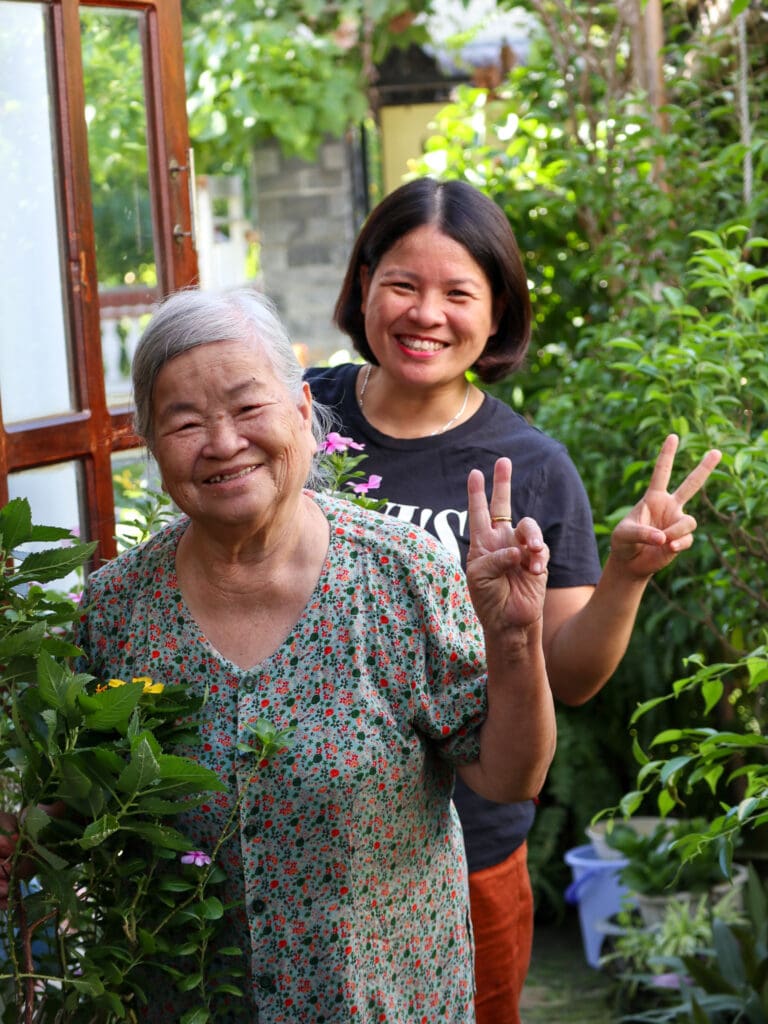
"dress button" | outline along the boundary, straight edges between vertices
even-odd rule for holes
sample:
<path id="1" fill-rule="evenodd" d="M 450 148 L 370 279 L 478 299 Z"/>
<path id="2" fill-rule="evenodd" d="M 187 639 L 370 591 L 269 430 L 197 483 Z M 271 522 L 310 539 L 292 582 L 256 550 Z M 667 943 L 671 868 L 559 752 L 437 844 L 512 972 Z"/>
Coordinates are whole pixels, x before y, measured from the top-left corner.
<path id="1" fill-rule="evenodd" d="M 274 976 L 267 974 L 261 974 L 258 979 L 258 984 L 261 989 L 272 992 L 276 989 Z"/>
<path id="2" fill-rule="evenodd" d="M 259 914 L 263 913 L 266 908 L 266 904 L 264 900 L 259 898 L 255 898 L 252 902 L 251 907 L 254 913 Z"/>
<path id="3" fill-rule="evenodd" d="M 244 829 L 244 833 L 247 838 L 252 838 L 258 834 L 258 825 L 254 823 L 248 823 Z"/>

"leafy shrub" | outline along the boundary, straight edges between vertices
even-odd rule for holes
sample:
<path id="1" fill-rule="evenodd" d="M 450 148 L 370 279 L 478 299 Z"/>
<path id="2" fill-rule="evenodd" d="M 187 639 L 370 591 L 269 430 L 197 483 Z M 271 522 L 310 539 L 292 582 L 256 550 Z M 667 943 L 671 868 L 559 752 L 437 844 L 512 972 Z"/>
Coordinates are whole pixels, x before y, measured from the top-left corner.
<path id="1" fill-rule="evenodd" d="M 79 543 L 65 530 L 32 525 L 29 503 L 19 498 L 0 509 L 0 769 L 4 782 L 5 821 L 18 813 L 16 848 L 8 863 L 10 890 L 8 910 L 0 912 L 0 1010 L 4 1024 L 36 1023 L 97 1024 L 135 1019 L 139 1007 L 153 998 L 146 981 L 149 971 L 163 973 L 171 989 L 190 995 L 184 1024 L 206 1024 L 220 998 L 237 994 L 241 952 L 227 947 L 218 927 L 225 913 L 224 874 L 215 862 L 223 843 L 238 826 L 238 802 L 214 850 L 194 852 L 177 827 L 181 816 L 222 785 L 214 773 L 179 753 L 198 742 L 193 716 L 203 702 L 179 684 L 165 688 L 149 679 L 99 680 L 72 671 L 69 660 L 78 653 L 70 639 L 71 625 L 81 611 L 76 600 L 56 594 L 49 586 L 82 567 L 95 545 Z M 286 745 L 287 736 L 258 721 L 250 750 L 255 772 L 261 760 Z M 29 544 L 68 543 L 30 552 Z"/>

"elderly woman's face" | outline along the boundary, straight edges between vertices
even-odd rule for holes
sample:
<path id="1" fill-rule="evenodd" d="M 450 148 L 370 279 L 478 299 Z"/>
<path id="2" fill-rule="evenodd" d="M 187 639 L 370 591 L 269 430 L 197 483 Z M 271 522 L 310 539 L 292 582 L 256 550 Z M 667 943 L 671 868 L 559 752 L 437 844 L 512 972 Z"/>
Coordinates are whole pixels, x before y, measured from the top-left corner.
<path id="1" fill-rule="evenodd" d="M 298 404 L 277 377 L 261 347 L 240 342 L 223 341 L 199 346 L 169 361 L 158 374 L 153 393 L 154 452 L 168 494 L 190 518 L 217 527 L 224 525 L 260 529 L 278 521 L 281 507 L 291 508 L 307 477 L 315 444 L 311 429 L 311 402 L 306 384 Z"/>

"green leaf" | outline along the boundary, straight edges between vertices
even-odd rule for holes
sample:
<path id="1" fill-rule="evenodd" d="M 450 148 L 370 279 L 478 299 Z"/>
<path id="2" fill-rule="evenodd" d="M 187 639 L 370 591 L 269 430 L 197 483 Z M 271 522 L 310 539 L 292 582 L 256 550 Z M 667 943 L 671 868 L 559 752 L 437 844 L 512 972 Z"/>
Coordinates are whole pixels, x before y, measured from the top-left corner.
<path id="1" fill-rule="evenodd" d="M 62 872 L 69 866 L 69 862 L 51 850 L 44 846 L 36 843 L 34 848 L 36 856 L 56 872 Z"/>
<path id="2" fill-rule="evenodd" d="M 142 695 L 142 685 L 130 683 L 114 688 L 110 687 L 103 691 L 94 695 L 80 694 L 78 700 L 84 714 L 84 721 L 87 728 L 100 732 L 109 732 L 115 730 L 124 734 L 128 727 L 128 722 Z"/>
<path id="3" fill-rule="evenodd" d="M 680 756 L 668 760 L 664 763 L 659 775 L 660 780 L 663 784 L 667 783 L 692 761 L 691 756 Z"/>
<path id="4" fill-rule="evenodd" d="M 201 914 L 204 920 L 218 920 L 223 916 L 224 910 L 223 905 L 219 899 L 213 896 L 205 898 L 199 905 Z"/>
<path id="5" fill-rule="evenodd" d="M 14 580 L 16 585 L 27 583 L 46 583 L 63 578 L 83 566 L 95 549 L 96 542 L 85 544 L 79 543 L 66 547 L 35 552 L 31 552 L 25 556 L 23 562 L 14 572 Z"/>
<path id="6" fill-rule="evenodd" d="M 721 700 L 724 690 L 724 685 L 721 679 L 713 679 L 705 682 L 702 686 L 701 691 L 705 701 L 705 714 L 709 714 L 712 710 Z"/>
<path id="7" fill-rule="evenodd" d="M 180 1020 L 180 1024 L 207 1024 L 210 1019 L 210 1014 L 204 1007 L 199 1007 L 184 1013 Z"/>
<path id="8" fill-rule="evenodd" d="M 141 948 L 143 952 L 151 955 L 155 953 L 158 947 L 155 936 L 147 930 L 143 928 L 139 928 L 137 931 L 137 937 Z"/>
<path id="9" fill-rule="evenodd" d="M 194 890 L 197 884 L 182 877 L 172 878 L 163 879 L 160 883 L 160 887 L 161 891 L 174 892 L 188 892 Z"/>
<path id="10" fill-rule="evenodd" d="M 131 821 L 123 823 L 123 828 L 127 831 L 137 835 L 156 846 L 179 851 L 185 851 L 189 849 L 189 842 L 183 835 L 173 828 L 157 824 Z"/>
<path id="11" fill-rule="evenodd" d="M 0 639 L 0 661 L 7 662 L 24 655 L 36 655 L 40 650 L 46 627 L 44 622 L 38 622 L 19 631 L 10 633 Z"/>
<path id="12" fill-rule="evenodd" d="M 625 794 L 621 799 L 619 804 L 622 815 L 626 817 L 631 817 L 640 806 L 645 795 L 643 791 L 633 791 Z"/>
<path id="13" fill-rule="evenodd" d="M 58 710 L 73 706 L 74 698 L 84 687 L 85 683 L 89 677 L 84 675 L 75 676 L 64 666 L 45 651 L 41 651 L 38 660 L 37 678 L 39 694 L 49 707 Z"/>
<path id="14" fill-rule="evenodd" d="M 32 521 L 31 516 L 31 508 L 28 500 L 24 498 L 17 498 L 8 502 L 4 507 L 0 508 L 0 546 L 7 555 L 16 547 L 31 540 Z"/>
<path id="15" fill-rule="evenodd" d="M 41 831 L 49 825 L 51 820 L 49 816 L 42 807 L 36 806 L 31 806 L 27 810 L 24 816 L 24 832 L 33 840 L 37 839 Z"/>
<path id="16" fill-rule="evenodd" d="M 158 757 L 161 780 L 208 791 L 220 791 L 225 787 L 215 772 L 186 758 L 175 755 L 163 754 Z"/>
<path id="17" fill-rule="evenodd" d="M 237 986 L 227 983 L 220 983 L 216 985 L 216 992 L 229 994 L 242 999 L 244 995 L 243 990 Z M 220 953 L 222 951 L 216 951 Z"/>
<path id="18" fill-rule="evenodd" d="M 60 781 L 55 795 L 66 803 L 75 802 L 82 803 L 89 795 L 94 787 L 94 782 L 87 768 L 87 758 L 81 753 L 74 751 L 60 755 L 58 762 Z"/>
<path id="19" fill-rule="evenodd" d="M 180 979 L 177 984 L 177 988 L 182 992 L 189 992 L 199 987 L 202 983 L 202 974 L 198 972 L 189 975 Z"/>
<path id="20" fill-rule="evenodd" d="M 670 792 L 665 789 L 661 789 L 657 797 L 657 805 L 661 816 L 664 817 L 668 816 L 674 809 L 676 805 L 676 801 Z"/>
<path id="21" fill-rule="evenodd" d="M 82 837 L 79 841 L 80 846 L 84 849 L 92 848 L 101 844 L 112 835 L 120 830 L 121 826 L 119 820 L 114 815 L 106 814 L 96 821 L 87 826 L 83 833 Z"/>
<path id="22" fill-rule="evenodd" d="M 124 793 L 135 794 L 151 786 L 160 776 L 160 766 L 146 737 L 142 736 L 132 746 L 131 757 L 117 781 L 117 788 Z"/>
<path id="23" fill-rule="evenodd" d="M 103 983 L 93 975 L 85 977 L 79 977 L 69 976 L 66 981 L 76 990 L 92 998 L 102 995 L 105 991 Z"/>

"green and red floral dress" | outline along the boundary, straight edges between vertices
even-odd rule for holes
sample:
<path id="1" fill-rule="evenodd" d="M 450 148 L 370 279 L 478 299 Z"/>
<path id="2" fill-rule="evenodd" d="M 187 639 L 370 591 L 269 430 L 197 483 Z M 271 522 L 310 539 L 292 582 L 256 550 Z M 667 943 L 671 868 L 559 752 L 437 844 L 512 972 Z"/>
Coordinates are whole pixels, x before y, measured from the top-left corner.
<path id="1" fill-rule="evenodd" d="M 478 757 L 478 729 L 487 710 L 483 642 L 460 566 L 436 540 L 417 528 L 324 495 L 312 495 L 330 523 L 330 545 L 323 569 L 304 611 L 274 655 L 245 671 L 219 654 L 200 632 L 177 587 L 174 552 L 188 521 L 183 518 L 89 576 L 80 638 L 88 671 L 103 679 L 148 676 L 169 686 L 180 680 L 210 695 L 201 713 L 201 744 L 193 754 L 228 785 L 187 818 L 184 828 L 198 850 L 212 850 L 233 803 L 243 794 L 239 830 L 220 860 L 228 875 L 226 897 L 232 904 L 226 943 L 244 950 L 246 998 L 226 997 L 222 1020 L 263 1024 L 470 1024 L 474 1021 L 472 951 L 461 831 L 450 799 L 455 765 Z M 294 733 L 290 747 L 255 769 L 253 757 L 238 748 L 252 743 L 251 727 L 260 717 Z M 148 1019 L 177 1022 L 181 1010 L 162 995 L 167 986 L 159 979 Z"/>

